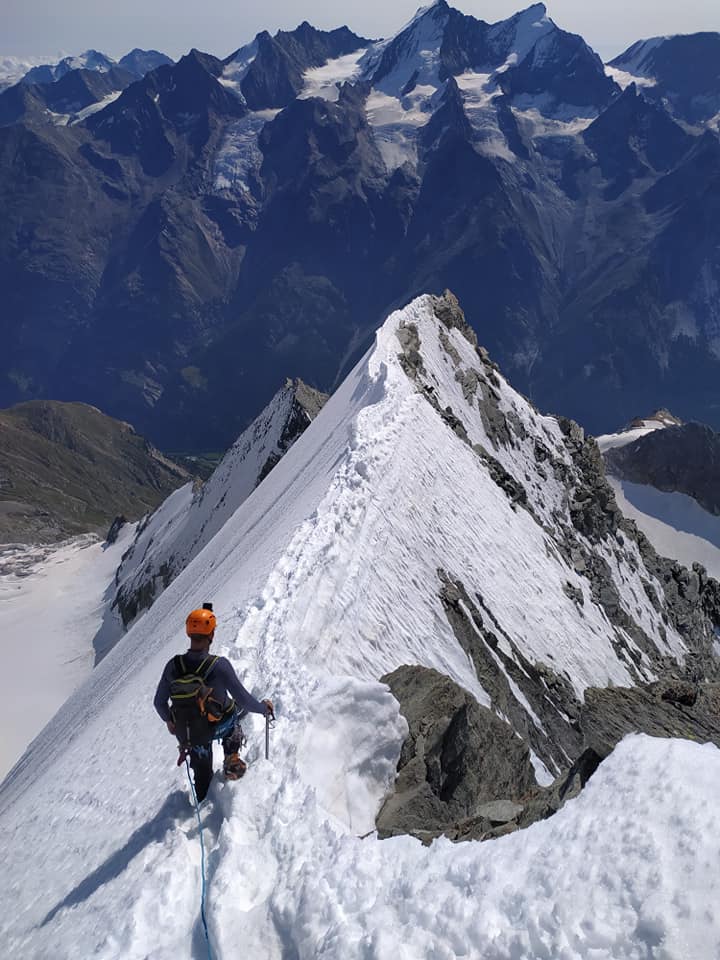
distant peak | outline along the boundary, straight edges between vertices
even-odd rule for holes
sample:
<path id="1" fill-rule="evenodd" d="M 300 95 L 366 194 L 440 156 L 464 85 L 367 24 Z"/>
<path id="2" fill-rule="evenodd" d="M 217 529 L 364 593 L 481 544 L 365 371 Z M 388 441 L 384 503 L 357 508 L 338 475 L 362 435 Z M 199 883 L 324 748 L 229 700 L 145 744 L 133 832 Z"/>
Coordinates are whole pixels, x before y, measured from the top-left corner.
<path id="1" fill-rule="evenodd" d="M 538 3 L 530 6 L 509 18 L 509 22 L 514 22 L 518 24 L 533 24 L 545 22 L 550 22 L 547 12 L 547 9 L 544 3 Z"/>
<path id="2" fill-rule="evenodd" d="M 411 24 L 428 16 L 433 16 L 439 13 L 449 13 L 450 7 L 446 0 L 434 0 L 434 2 L 422 6 L 418 8 L 414 16 L 410 22 Z"/>
<path id="3" fill-rule="evenodd" d="M 669 410 L 662 408 L 654 412 L 648 417 L 635 418 L 624 431 L 653 426 L 657 427 L 678 426 L 683 426 L 683 421 L 672 414 Z"/>

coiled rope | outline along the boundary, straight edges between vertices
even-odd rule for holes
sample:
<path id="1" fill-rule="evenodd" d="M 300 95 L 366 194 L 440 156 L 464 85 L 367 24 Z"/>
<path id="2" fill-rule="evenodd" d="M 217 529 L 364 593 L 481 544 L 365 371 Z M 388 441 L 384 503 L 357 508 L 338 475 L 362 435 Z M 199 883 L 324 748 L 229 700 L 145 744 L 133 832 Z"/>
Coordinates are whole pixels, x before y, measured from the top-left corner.
<path id="1" fill-rule="evenodd" d="M 189 761 L 187 756 L 185 762 L 188 778 L 195 807 L 198 822 L 201 852 L 201 917 L 207 946 L 208 960 L 213 960 L 213 955 L 210 940 L 205 910 L 206 890 L 205 861 L 205 856 L 203 835 L 201 818 L 197 796 L 191 775 Z"/>

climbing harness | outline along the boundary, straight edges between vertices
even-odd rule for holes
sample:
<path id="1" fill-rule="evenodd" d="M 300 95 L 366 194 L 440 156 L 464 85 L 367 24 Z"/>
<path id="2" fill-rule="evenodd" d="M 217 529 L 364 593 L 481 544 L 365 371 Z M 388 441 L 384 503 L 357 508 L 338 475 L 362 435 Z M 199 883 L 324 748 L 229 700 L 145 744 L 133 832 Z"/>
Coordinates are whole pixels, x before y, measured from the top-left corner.
<path id="1" fill-rule="evenodd" d="M 201 917 L 207 946 L 208 960 L 213 960 L 213 956 L 207 923 L 205 910 L 206 888 L 205 863 L 205 856 L 203 835 L 201 818 L 197 796 L 191 775 L 189 761 L 186 755 L 185 760 L 186 768 L 196 812 L 198 823 L 201 852 Z"/>

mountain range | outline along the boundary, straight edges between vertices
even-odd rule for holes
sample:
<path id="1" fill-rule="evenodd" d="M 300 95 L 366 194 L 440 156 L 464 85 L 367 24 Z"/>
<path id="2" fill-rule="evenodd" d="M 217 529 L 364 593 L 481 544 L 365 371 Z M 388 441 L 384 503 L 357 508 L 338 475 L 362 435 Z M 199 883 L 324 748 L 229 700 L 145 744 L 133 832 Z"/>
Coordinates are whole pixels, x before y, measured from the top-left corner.
<path id="1" fill-rule="evenodd" d="M 104 71 L 70 68 L 55 83 L 21 83 L 0 94 L 0 194 L 5 214 L 0 230 L 0 278 L 7 297 L 0 328 L 7 349 L 0 373 L 0 403 L 39 397 L 83 399 L 131 422 L 164 448 L 213 450 L 227 447 L 292 375 L 328 392 L 366 348 L 386 311 L 422 292 L 452 288 L 482 327 L 484 342 L 516 384 L 540 406 L 574 417 L 593 433 L 608 432 L 640 411 L 665 406 L 683 417 L 718 426 L 718 194 L 720 84 L 711 67 L 720 37 L 710 34 L 642 41 L 606 67 L 583 39 L 556 26 L 541 3 L 494 25 L 467 15 L 438 0 L 387 41 L 372 41 L 343 28 L 325 33 L 304 22 L 295 31 L 259 35 L 224 61 L 195 50 L 126 84 L 113 65 Z"/>

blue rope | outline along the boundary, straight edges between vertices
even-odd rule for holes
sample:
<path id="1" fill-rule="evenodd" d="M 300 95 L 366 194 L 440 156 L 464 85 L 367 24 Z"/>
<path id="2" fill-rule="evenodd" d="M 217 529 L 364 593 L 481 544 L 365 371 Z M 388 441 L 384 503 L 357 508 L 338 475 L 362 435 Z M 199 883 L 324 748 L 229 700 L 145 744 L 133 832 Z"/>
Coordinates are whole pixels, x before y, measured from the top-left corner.
<path id="1" fill-rule="evenodd" d="M 198 821 L 201 852 L 201 917 L 207 946 L 208 960 L 213 960 L 213 956 L 211 946 L 205 911 L 206 888 L 205 865 L 205 854 L 201 818 L 197 796 L 190 771 L 189 761 L 186 756 L 185 763 L 187 772 Z"/>

